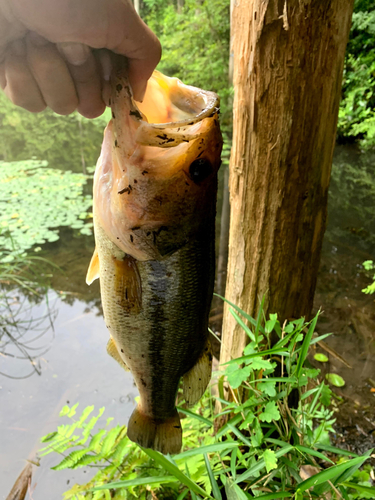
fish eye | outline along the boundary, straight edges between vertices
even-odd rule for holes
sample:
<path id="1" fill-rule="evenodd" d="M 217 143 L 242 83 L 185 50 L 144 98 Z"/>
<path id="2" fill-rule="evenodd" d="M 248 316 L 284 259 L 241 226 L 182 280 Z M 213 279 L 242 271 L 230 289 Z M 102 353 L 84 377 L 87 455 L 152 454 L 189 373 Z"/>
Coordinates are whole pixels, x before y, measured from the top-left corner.
<path id="1" fill-rule="evenodd" d="M 209 160 L 205 158 L 201 158 L 194 160 L 191 164 L 189 168 L 189 175 L 192 180 L 196 183 L 200 183 L 205 179 L 212 173 L 213 169 L 211 164 Z"/>

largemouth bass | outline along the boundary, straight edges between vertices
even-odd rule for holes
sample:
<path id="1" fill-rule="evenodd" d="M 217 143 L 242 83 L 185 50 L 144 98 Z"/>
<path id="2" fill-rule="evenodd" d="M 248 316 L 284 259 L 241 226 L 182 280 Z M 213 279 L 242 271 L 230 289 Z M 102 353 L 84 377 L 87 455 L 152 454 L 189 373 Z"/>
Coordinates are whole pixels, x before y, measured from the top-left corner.
<path id="1" fill-rule="evenodd" d="M 144 447 L 167 453 L 178 453 L 181 447 L 182 435 L 180 420 L 175 405 L 179 381 L 183 376 L 183 391 L 187 404 L 192 405 L 202 396 L 210 380 L 212 355 L 208 335 L 208 316 L 213 291 L 214 273 L 214 229 L 216 208 L 217 180 L 222 142 L 218 120 L 219 102 L 216 94 L 185 85 L 176 78 L 169 78 L 156 71 L 149 81 L 144 101 L 135 104 L 127 78 L 120 72 L 113 78 L 111 99 L 112 119 L 106 128 L 101 154 L 95 171 L 93 207 L 96 248 L 87 275 L 88 285 L 99 276 L 104 317 L 111 337 L 106 350 L 124 367 L 128 367 L 133 375 L 140 394 L 140 402 L 131 416 L 128 426 L 128 437 Z"/>

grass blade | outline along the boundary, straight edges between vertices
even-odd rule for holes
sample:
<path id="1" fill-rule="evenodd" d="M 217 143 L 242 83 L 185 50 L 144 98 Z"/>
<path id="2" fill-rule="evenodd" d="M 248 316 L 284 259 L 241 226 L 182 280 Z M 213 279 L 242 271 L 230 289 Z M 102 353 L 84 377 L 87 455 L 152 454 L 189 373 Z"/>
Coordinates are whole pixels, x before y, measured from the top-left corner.
<path id="1" fill-rule="evenodd" d="M 252 325 L 256 327 L 257 323 L 257 321 L 249 315 L 242 310 L 237 306 L 228 300 L 221 296 L 215 293 L 214 294 L 214 295 L 220 298 L 225 302 L 227 303 L 232 307 L 241 315 L 251 323 Z M 264 329 L 261 325 L 260 327 L 260 331 L 264 334 Z"/>
<path id="2" fill-rule="evenodd" d="M 213 423 L 208 419 L 205 418 L 200 415 L 195 413 L 180 406 L 177 407 L 177 408 L 179 412 L 181 412 L 198 420 L 207 425 L 211 427 L 213 427 Z"/>
<path id="3" fill-rule="evenodd" d="M 188 488 L 187 490 L 186 488 L 185 490 L 181 492 L 179 496 L 178 495 L 177 500 L 183 500 L 189 492 Z"/>
<path id="4" fill-rule="evenodd" d="M 356 453 L 352 452 L 328 445 L 318 443 L 314 445 L 314 446 L 319 449 L 325 451 L 340 455 L 352 457 L 360 457 Z"/>
<path id="5" fill-rule="evenodd" d="M 366 461 L 368 457 L 358 457 L 349 461 L 329 468 L 311 477 L 299 484 L 297 491 L 303 492 L 327 481 L 331 481 L 346 470 L 357 464 L 361 464 Z"/>
<path id="6" fill-rule="evenodd" d="M 305 335 L 299 356 L 296 370 L 296 374 L 297 378 L 299 378 L 301 374 L 304 362 L 306 358 L 313 334 L 315 330 L 316 325 L 319 314 L 319 312 L 318 312 L 312 321 L 308 330 L 308 333 Z"/>
<path id="7" fill-rule="evenodd" d="M 223 366 L 229 365 L 235 363 L 240 364 L 245 361 L 251 359 L 258 357 L 262 357 L 267 355 L 278 354 L 283 355 L 281 356 L 289 357 L 290 353 L 286 351 L 284 351 L 280 348 L 275 348 L 267 350 L 261 351 L 240 357 L 229 361 L 225 363 L 224 363 L 220 365 Z"/>
<path id="8" fill-rule="evenodd" d="M 177 461 L 191 457 L 196 455 L 208 453 L 221 452 L 221 455 L 224 456 L 223 450 L 230 450 L 239 446 L 239 443 L 228 441 L 230 442 L 222 442 L 190 449 L 186 451 L 174 456 L 174 460 Z"/>
<path id="9" fill-rule="evenodd" d="M 301 452 L 313 456 L 317 457 L 325 461 L 331 462 L 333 464 L 335 463 L 323 454 L 317 451 L 307 447 L 299 445 L 295 445 L 295 448 Z"/>
<path id="10" fill-rule="evenodd" d="M 212 489 L 212 492 L 214 496 L 215 500 L 222 500 L 222 496 L 219 487 L 215 478 L 209 462 L 208 456 L 205 452 L 204 454 L 204 458 L 206 467 L 210 481 Z"/>
<path id="11" fill-rule="evenodd" d="M 345 481 L 345 482 L 342 483 L 343 486 L 347 488 L 351 488 L 355 489 L 360 492 L 365 493 L 373 494 L 373 498 L 375 498 L 375 487 L 370 486 L 366 486 L 355 483 Z"/>
<path id="12" fill-rule="evenodd" d="M 245 444 L 251 448 L 253 447 L 250 441 L 235 427 L 229 423 L 228 422 L 228 426 L 231 431 Z"/>
<path id="13" fill-rule="evenodd" d="M 261 459 L 253 466 L 248 470 L 239 476 L 236 481 L 236 484 L 246 480 L 252 476 L 257 472 L 261 470 L 266 467 L 264 459 Z M 287 445 L 275 453 L 277 459 L 278 458 L 279 458 L 287 453 L 293 449 L 293 445 Z"/>
<path id="14" fill-rule="evenodd" d="M 345 471 L 335 480 L 334 485 L 336 485 L 340 484 L 350 478 L 356 471 L 360 466 L 361 465 L 360 463 L 355 465 Z M 371 449 L 366 452 L 363 456 L 363 458 L 369 458 L 373 450 Z"/>
<path id="15" fill-rule="evenodd" d="M 161 476 L 157 477 L 137 478 L 130 480 L 119 481 L 95 487 L 87 491 L 93 492 L 94 491 L 123 488 L 137 486 L 141 485 L 160 484 L 175 482 L 179 480 L 174 476 Z"/>
<path id="16" fill-rule="evenodd" d="M 243 329 L 252 341 L 255 341 L 255 337 L 254 335 L 248 327 L 243 321 L 234 311 L 232 308 L 229 308 L 229 312 L 230 312 L 237 322 Z"/>
<path id="17" fill-rule="evenodd" d="M 275 500 L 283 498 L 288 498 L 293 497 L 293 493 L 289 492 L 279 492 L 275 493 L 272 493 L 264 495 L 258 496 L 255 498 L 258 500 L 271 500 L 275 499 Z"/>
<path id="18" fill-rule="evenodd" d="M 177 478 L 180 482 L 188 487 L 192 491 L 198 495 L 202 495 L 204 498 L 208 498 L 212 499 L 211 495 L 208 495 L 206 491 L 193 481 L 181 471 L 178 467 L 171 463 L 168 459 L 158 452 L 150 449 L 141 448 L 143 452 L 160 465 L 168 472 Z"/>

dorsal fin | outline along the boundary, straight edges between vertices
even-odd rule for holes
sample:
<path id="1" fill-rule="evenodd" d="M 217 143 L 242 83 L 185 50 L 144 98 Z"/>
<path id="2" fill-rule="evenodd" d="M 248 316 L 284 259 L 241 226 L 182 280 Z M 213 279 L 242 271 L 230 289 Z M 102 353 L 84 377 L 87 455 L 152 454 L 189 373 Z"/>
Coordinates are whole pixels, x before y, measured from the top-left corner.
<path id="1" fill-rule="evenodd" d="M 86 284 L 91 285 L 93 281 L 94 281 L 99 278 L 99 259 L 97 250 L 95 247 L 95 250 L 91 259 L 87 273 L 86 278 Z"/>

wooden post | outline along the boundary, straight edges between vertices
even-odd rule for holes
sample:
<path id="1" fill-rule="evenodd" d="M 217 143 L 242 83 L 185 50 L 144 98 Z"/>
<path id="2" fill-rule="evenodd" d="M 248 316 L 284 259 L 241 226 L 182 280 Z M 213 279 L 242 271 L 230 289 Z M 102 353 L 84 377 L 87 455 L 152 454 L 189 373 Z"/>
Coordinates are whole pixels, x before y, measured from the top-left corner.
<path id="1" fill-rule="evenodd" d="M 234 131 L 229 180 L 231 209 L 231 217 L 226 298 L 252 315 L 256 315 L 260 300 L 266 294 L 266 313 L 277 312 L 280 319 L 304 316 L 309 317 L 312 307 L 323 237 L 326 225 L 327 197 L 335 138 L 345 50 L 350 28 L 353 0 L 237 0 L 233 6 L 232 27 L 234 62 Z M 221 362 L 240 355 L 246 343 L 246 336 L 236 324 L 225 305 Z"/>

